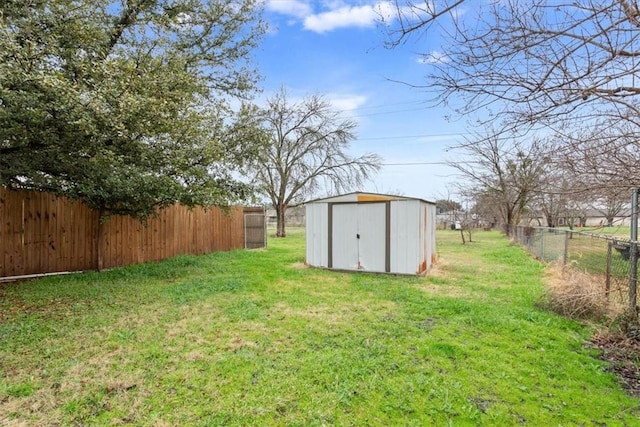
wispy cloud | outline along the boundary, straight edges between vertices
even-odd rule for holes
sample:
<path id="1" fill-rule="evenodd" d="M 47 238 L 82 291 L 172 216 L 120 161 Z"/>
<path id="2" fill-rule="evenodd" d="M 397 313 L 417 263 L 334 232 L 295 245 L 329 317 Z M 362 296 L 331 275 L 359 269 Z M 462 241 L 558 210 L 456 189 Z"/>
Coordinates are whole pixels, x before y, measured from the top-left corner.
<path id="1" fill-rule="evenodd" d="M 313 14 L 313 10 L 310 4 L 304 1 L 298 0 L 267 0 L 266 5 L 267 9 L 278 13 L 300 19 L 303 19 Z"/>
<path id="2" fill-rule="evenodd" d="M 355 110 L 359 108 L 366 103 L 368 97 L 361 95 L 330 94 L 328 94 L 326 98 L 331 104 L 335 109 L 345 112 L 349 112 Z"/>

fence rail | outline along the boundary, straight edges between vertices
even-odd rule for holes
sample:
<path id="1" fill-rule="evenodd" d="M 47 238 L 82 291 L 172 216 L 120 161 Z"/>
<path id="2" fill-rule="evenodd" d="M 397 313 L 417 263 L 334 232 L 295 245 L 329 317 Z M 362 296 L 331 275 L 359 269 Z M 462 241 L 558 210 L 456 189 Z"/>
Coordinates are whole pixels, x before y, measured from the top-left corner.
<path id="1" fill-rule="evenodd" d="M 244 220 L 242 207 L 233 207 L 226 212 L 218 208 L 203 209 L 174 205 L 159 212 L 144 224 L 127 216 L 111 216 L 107 221 L 101 222 L 98 214 L 79 201 L 73 201 L 45 193 L 26 191 L 16 191 L 0 188 L 0 277 L 14 276 L 54 272 L 92 270 L 122 266 L 149 261 L 156 261 L 181 254 L 197 254 L 243 248 L 244 244 Z"/>
<path id="2" fill-rule="evenodd" d="M 614 300 L 623 306 L 629 303 L 629 289 L 632 277 L 630 250 L 633 242 L 628 239 L 566 229 L 517 226 L 512 234 L 514 239 L 538 259 L 548 262 L 558 262 L 569 268 L 588 275 L 590 279 L 599 284 L 599 291 L 609 300 Z"/>

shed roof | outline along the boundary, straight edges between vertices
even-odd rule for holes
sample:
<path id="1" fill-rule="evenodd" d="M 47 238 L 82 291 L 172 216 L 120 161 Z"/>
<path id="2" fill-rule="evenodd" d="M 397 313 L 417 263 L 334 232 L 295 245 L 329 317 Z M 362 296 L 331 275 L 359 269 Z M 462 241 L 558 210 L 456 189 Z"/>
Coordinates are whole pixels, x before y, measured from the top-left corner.
<path id="1" fill-rule="evenodd" d="M 416 200 L 431 204 L 435 204 L 436 203 L 419 198 L 385 194 L 364 192 L 353 192 L 341 195 L 324 198 L 316 199 L 305 202 L 306 204 L 313 203 L 353 202 L 363 202 L 386 201 Z"/>

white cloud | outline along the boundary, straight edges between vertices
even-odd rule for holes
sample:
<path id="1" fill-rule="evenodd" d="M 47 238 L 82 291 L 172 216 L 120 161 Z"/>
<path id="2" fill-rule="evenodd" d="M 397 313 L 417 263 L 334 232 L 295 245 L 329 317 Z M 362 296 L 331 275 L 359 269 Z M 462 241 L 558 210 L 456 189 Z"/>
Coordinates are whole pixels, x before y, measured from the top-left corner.
<path id="1" fill-rule="evenodd" d="M 417 61 L 422 64 L 442 64 L 450 62 L 450 59 L 445 53 L 437 51 L 433 51 L 419 57 L 418 57 Z"/>
<path id="2" fill-rule="evenodd" d="M 268 0 L 266 4 L 267 8 L 272 11 L 285 15 L 292 16 L 297 18 L 302 19 L 312 14 L 312 10 L 311 6 L 307 3 L 303 1 L 297 0 Z"/>
<path id="3" fill-rule="evenodd" d="M 304 20 L 304 28 L 311 31 L 322 33 L 340 28 L 351 27 L 372 27 L 380 17 L 380 10 L 379 5 L 351 6 L 341 6 L 325 12 L 308 16 Z"/>
<path id="4" fill-rule="evenodd" d="M 311 2 L 303 0 L 266 0 L 266 9 L 302 21 L 305 29 L 313 32 L 322 33 L 340 28 L 355 27 L 364 28 L 373 26 L 378 22 L 390 22 L 397 18 L 398 9 L 389 1 L 381 1 L 372 4 L 356 6 L 352 5 L 347 5 L 341 0 L 324 2 L 325 12 L 314 13 Z"/>
<path id="5" fill-rule="evenodd" d="M 325 97 L 331 104 L 335 109 L 346 112 L 355 110 L 366 103 L 367 99 L 365 96 L 359 95 L 347 95 L 333 94 L 329 94 Z"/>

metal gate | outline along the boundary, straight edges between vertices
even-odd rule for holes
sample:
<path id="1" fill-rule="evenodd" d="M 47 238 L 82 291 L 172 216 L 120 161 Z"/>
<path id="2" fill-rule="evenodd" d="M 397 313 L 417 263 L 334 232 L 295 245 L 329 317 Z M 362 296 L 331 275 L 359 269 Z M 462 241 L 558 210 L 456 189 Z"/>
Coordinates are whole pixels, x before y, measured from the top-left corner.
<path id="1" fill-rule="evenodd" d="M 244 245 L 246 249 L 252 249 L 263 248 L 267 246 L 266 216 L 264 208 L 244 208 Z"/>

